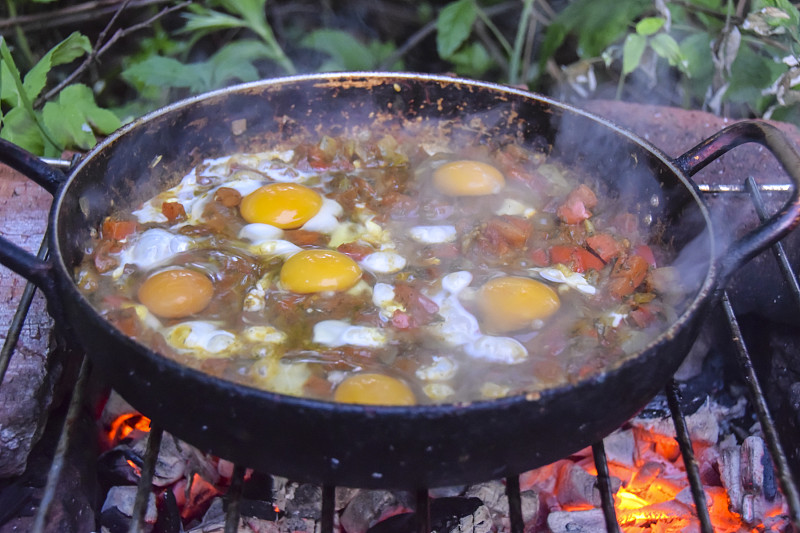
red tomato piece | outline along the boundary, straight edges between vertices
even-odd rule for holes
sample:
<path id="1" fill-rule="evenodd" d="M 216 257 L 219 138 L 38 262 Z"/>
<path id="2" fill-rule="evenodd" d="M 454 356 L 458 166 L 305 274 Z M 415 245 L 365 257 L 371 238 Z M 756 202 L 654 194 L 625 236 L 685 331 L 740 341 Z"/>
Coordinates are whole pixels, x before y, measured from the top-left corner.
<path id="1" fill-rule="evenodd" d="M 605 263 L 616 257 L 623 251 L 623 246 L 609 234 L 603 233 L 599 233 L 587 238 L 586 242 L 590 249 L 596 253 Z"/>
<path id="2" fill-rule="evenodd" d="M 585 248 L 577 247 L 574 252 L 575 264 L 575 270 L 582 273 L 588 270 L 601 270 L 606 265 L 601 259 Z"/>
<path id="3" fill-rule="evenodd" d="M 162 212 L 167 218 L 170 223 L 175 223 L 186 219 L 186 214 L 184 206 L 178 202 L 173 202 L 171 201 L 162 203 Z"/>
<path id="4" fill-rule="evenodd" d="M 102 235 L 104 239 L 121 240 L 134 233 L 137 229 L 138 224 L 136 221 L 124 220 L 115 220 L 110 218 L 106 218 L 103 223 L 102 228 Z"/>
<path id="5" fill-rule="evenodd" d="M 656 261 L 654 254 L 652 250 L 648 245 L 643 244 L 635 247 L 632 253 L 637 256 L 642 257 L 650 266 L 655 267 L 657 266 Z"/>
<path id="6" fill-rule="evenodd" d="M 343 243 L 336 250 L 346 255 L 357 261 L 360 261 L 375 250 L 369 245 L 353 241 L 355 242 Z"/>
<path id="7" fill-rule="evenodd" d="M 609 293 L 617 298 L 621 298 L 634 292 L 637 287 L 643 282 L 647 274 L 649 267 L 647 261 L 640 256 L 636 255 L 630 255 L 625 260 L 618 263 L 611 275 L 608 286 Z"/>
<path id="8" fill-rule="evenodd" d="M 529 253 L 529 257 L 536 267 L 545 267 L 550 265 L 550 260 L 546 250 L 542 248 L 538 248 L 533 250 Z"/>

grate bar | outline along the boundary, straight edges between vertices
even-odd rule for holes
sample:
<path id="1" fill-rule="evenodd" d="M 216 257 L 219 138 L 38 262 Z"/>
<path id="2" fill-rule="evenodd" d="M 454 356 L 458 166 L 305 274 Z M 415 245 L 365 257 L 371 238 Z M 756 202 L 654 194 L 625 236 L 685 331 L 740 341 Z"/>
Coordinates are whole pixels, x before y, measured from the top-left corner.
<path id="1" fill-rule="evenodd" d="M 522 505 L 520 489 L 519 476 L 511 476 L 506 479 L 506 493 L 508 500 L 510 527 L 510 533 L 524 533 L 524 518 L 522 512 Z"/>
<path id="2" fill-rule="evenodd" d="M 129 529 L 127 533 L 137 533 L 145 530 L 144 523 L 147 509 L 152 491 L 151 487 L 158 456 L 163 433 L 163 429 L 151 425 L 151 429 L 147 438 L 147 445 L 138 485 Z"/>
<path id="3" fill-rule="evenodd" d="M 698 189 L 704 193 L 749 193 L 751 189 L 746 185 L 742 185 L 732 184 L 728 185 L 724 184 L 698 184 Z M 766 192 L 790 192 L 793 190 L 793 186 L 789 184 L 773 184 L 755 185 L 758 190 Z"/>
<path id="4" fill-rule="evenodd" d="M 335 497 L 335 485 L 325 484 L 322 487 L 322 498 L 321 521 L 320 528 L 322 533 L 334 533 Z"/>
<path id="5" fill-rule="evenodd" d="M 429 494 L 427 489 L 418 489 L 416 492 L 416 512 L 418 528 L 417 531 L 420 533 L 431 533 L 431 527 L 430 502 Z"/>
<path id="6" fill-rule="evenodd" d="M 789 507 L 793 525 L 800 532 L 800 498 L 797 487 L 791 476 L 788 461 L 778 438 L 775 424 L 772 418 L 752 363 L 752 359 L 744 342 L 739 325 L 726 291 L 723 295 L 723 307 L 731 329 L 732 335 L 736 348 L 736 356 L 750 395 L 750 399 L 759 421 L 773 461 L 777 469 L 783 493 Z"/>
<path id="7" fill-rule="evenodd" d="M 597 472 L 598 487 L 601 499 L 601 506 L 604 516 L 607 533 L 620 533 L 619 523 L 616 514 L 610 480 L 610 476 L 604 444 L 601 440 L 592 445 L 593 458 Z"/>
<path id="8" fill-rule="evenodd" d="M 91 365 L 88 359 L 84 354 L 77 380 L 73 392 L 54 456 L 48 474 L 43 496 L 36 514 L 32 529 L 32 533 L 41 533 L 45 531 L 47 516 L 49 512 L 65 465 L 66 457 L 72 438 L 73 429 L 84 405 L 85 395 L 88 388 L 89 376 L 91 369 Z"/>
<path id="9" fill-rule="evenodd" d="M 228 499 L 224 533 L 235 533 L 239 530 L 240 514 L 240 504 L 243 491 L 244 479 L 246 468 L 238 464 L 234 468 L 230 487 L 228 491 Z"/>
<path id="10" fill-rule="evenodd" d="M 690 484 L 690 488 L 695 505 L 696 511 L 703 533 L 715 533 L 710 517 L 702 481 L 700 477 L 699 468 L 695 458 L 689 433 L 685 418 L 680 408 L 679 401 L 680 394 L 677 384 L 673 378 L 667 386 L 665 390 L 676 433 L 676 437 L 681 451 L 687 476 Z"/>
<path id="11" fill-rule="evenodd" d="M 33 283 L 27 282 L 12 320 L 7 333 L 6 339 L 0 352 L 0 384 L 1 384 L 7 370 L 10 360 L 18 341 L 34 295 L 36 287 Z M 37 256 L 41 261 L 47 258 L 49 251 L 46 234 L 40 246 Z"/>

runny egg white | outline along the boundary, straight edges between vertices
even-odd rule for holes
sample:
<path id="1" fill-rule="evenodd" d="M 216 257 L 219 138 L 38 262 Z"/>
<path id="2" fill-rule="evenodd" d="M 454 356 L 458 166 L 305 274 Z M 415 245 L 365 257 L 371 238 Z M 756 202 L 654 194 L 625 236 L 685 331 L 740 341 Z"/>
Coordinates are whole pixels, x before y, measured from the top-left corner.
<path id="1" fill-rule="evenodd" d="M 163 333 L 165 339 L 170 346 L 179 351 L 192 353 L 201 357 L 219 356 L 227 353 L 234 349 L 238 339 L 235 334 L 211 322 L 203 321 L 186 321 L 164 329 Z"/>
<path id="2" fill-rule="evenodd" d="M 404 257 L 393 251 L 379 251 L 367 255 L 360 261 L 360 265 L 366 270 L 373 273 L 384 274 L 389 274 L 398 272 L 405 268 L 407 261 Z"/>
<path id="3" fill-rule="evenodd" d="M 319 344 L 332 347 L 337 347 L 347 345 L 376 348 L 384 346 L 388 342 L 388 338 L 385 332 L 379 328 L 374 327 L 353 325 L 347 322 L 339 320 L 324 320 L 314 325 L 313 332 L 313 342 Z"/>
<path id="4" fill-rule="evenodd" d="M 176 255 L 190 249 L 194 242 L 187 236 L 174 234 L 166 230 L 158 228 L 151 228 L 139 235 L 130 239 L 118 255 L 120 265 L 112 274 L 115 278 L 120 276 L 125 266 L 129 264 L 138 266 L 139 268 L 147 270 L 166 263 Z"/>

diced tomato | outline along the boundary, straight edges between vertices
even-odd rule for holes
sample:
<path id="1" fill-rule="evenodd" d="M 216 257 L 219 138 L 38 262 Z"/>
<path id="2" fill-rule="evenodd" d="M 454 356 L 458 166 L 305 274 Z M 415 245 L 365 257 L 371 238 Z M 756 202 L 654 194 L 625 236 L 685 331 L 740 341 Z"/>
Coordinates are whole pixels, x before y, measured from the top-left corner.
<path id="1" fill-rule="evenodd" d="M 396 285 L 395 290 L 395 298 L 399 302 L 406 308 L 406 313 L 420 325 L 428 324 L 434 317 L 439 309 L 438 305 L 413 286 L 407 283 L 401 283 Z"/>
<path id="2" fill-rule="evenodd" d="M 567 265 L 571 265 L 572 259 L 572 252 L 575 247 L 573 246 L 558 245 L 554 245 L 549 249 L 550 261 L 553 263 L 559 263 Z"/>
<path id="3" fill-rule="evenodd" d="M 542 248 L 538 248 L 533 250 L 529 254 L 529 259 L 533 262 L 535 266 L 540 267 L 550 266 L 550 260 L 546 250 Z"/>
<path id="4" fill-rule="evenodd" d="M 582 247 L 577 247 L 574 253 L 576 266 L 575 270 L 582 273 L 588 270 L 601 270 L 606 265 L 601 259 L 588 250 Z"/>
<path id="5" fill-rule="evenodd" d="M 605 265 L 603 261 L 588 250 L 579 246 L 555 245 L 550 248 L 550 260 L 554 263 L 561 263 L 566 265 L 576 272 L 581 273 L 591 269 L 596 270 L 602 269 Z"/>
<path id="6" fill-rule="evenodd" d="M 589 187 L 584 184 L 582 184 L 568 194 L 568 199 L 579 200 L 589 209 L 596 207 L 598 201 L 596 195 Z"/>
<path id="7" fill-rule="evenodd" d="M 557 216 L 564 222 L 568 224 L 577 224 L 591 217 L 591 213 L 583 202 L 577 198 L 568 198 L 556 211 Z"/>
<path id="8" fill-rule="evenodd" d="M 622 236 L 630 238 L 638 236 L 639 227 L 637 217 L 631 213 L 622 213 L 615 216 L 612 221 L 612 224 Z"/>
<path id="9" fill-rule="evenodd" d="M 313 396 L 322 397 L 329 395 L 332 389 L 332 384 L 328 380 L 316 375 L 311 375 L 307 380 L 303 386 L 306 392 Z"/>
<path id="10" fill-rule="evenodd" d="M 415 213 L 417 209 L 417 203 L 412 197 L 398 192 L 391 191 L 384 194 L 380 201 L 380 206 L 388 210 L 391 215 L 395 217 L 403 217 Z"/>
<path id="11" fill-rule="evenodd" d="M 220 187 L 215 193 L 214 200 L 226 207 L 234 207 L 240 204 L 242 197 L 241 193 L 235 189 L 227 187 Z"/>
<path id="12" fill-rule="evenodd" d="M 625 260 L 618 263 L 611 275 L 608 286 L 609 293 L 617 298 L 621 298 L 634 292 L 637 287 L 643 282 L 647 274 L 649 266 L 646 260 L 638 255 L 630 255 Z"/>
<path id="13" fill-rule="evenodd" d="M 647 326 L 653 322 L 657 317 L 645 306 L 640 306 L 629 313 L 630 317 L 639 328 L 643 328 Z"/>
<path id="14" fill-rule="evenodd" d="M 134 221 L 128 220 L 115 220 L 107 217 L 102 224 L 102 235 L 104 239 L 109 239 L 119 241 L 134 233 L 137 229 L 138 222 Z"/>
<path id="15" fill-rule="evenodd" d="M 357 242 L 342 243 L 336 250 L 346 255 L 357 261 L 361 261 L 365 257 L 374 251 L 372 247 L 366 244 Z"/>
<path id="16" fill-rule="evenodd" d="M 411 316 L 404 312 L 399 310 L 395 310 L 392 316 L 391 323 L 394 328 L 402 330 L 415 328 L 419 325 Z"/>
<path id="17" fill-rule="evenodd" d="M 162 203 L 162 212 L 167 218 L 170 223 L 175 223 L 186 219 L 186 214 L 184 206 L 178 202 L 171 201 Z"/>
<path id="18" fill-rule="evenodd" d="M 322 149 L 313 145 L 308 147 L 307 158 L 308 165 L 315 170 L 328 170 L 331 166 L 331 158 Z"/>
<path id="19" fill-rule="evenodd" d="M 616 257 L 623 251 L 623 246 L 609 234 L 603 233 L 599 233 L 587 238 L 586 243 L 603 261 L 607 262 Z"/>
<path id="20" fill-rule="evenodd" d="M 458 257 L 460 253 L 459 249 L 457 245 L 453 243 L 443 243 L 439 244 L 434 244 L 430 246 L 431 256 L 436 258 L 443 259 L 448 259 Z"/>
<path id="21" fill-rule="evenodd" d="M 643 244 L 635 247 L 632 254 L 642 257 L 651 266 L 655 268 L 657 266 L 656 261 L 654 254 L 652 250 L 648 245 Z"/>
<path id="22" fill-rule="evenodd" d="M 111 270 L 119 266 L 119 260 L 115 257 L 109 255 L 120 251 L 120 246 L 114 242 L 106 240 L 105 241 L 101 241 L 95 249 L 93 256 L 93 262 L 97 271 L 102 274 Z"/>

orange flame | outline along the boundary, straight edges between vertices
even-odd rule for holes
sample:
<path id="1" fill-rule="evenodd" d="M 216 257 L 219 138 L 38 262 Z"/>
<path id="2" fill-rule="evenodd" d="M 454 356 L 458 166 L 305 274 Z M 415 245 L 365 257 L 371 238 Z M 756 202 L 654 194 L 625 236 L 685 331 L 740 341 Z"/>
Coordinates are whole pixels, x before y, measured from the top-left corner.
<path id="1" fill-rule="evenodd" d="M 150 420 L 142 415 L 137 413 L 126 413 L 116 418 L 111 424 L 107 433 L 108 437 L 111 442 L 117 442 L 125 438 L 135 430 L 143 432 L 150 432 Z"/>

